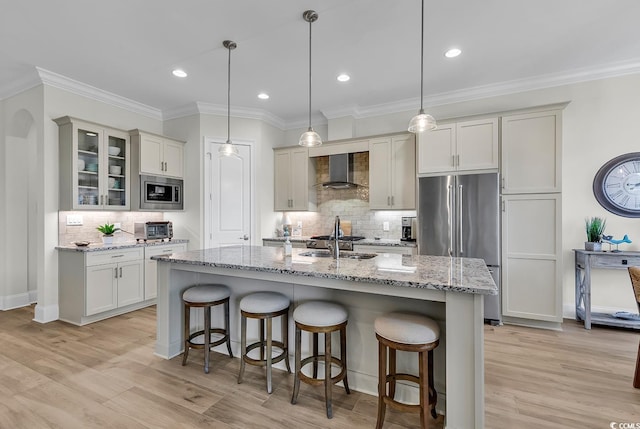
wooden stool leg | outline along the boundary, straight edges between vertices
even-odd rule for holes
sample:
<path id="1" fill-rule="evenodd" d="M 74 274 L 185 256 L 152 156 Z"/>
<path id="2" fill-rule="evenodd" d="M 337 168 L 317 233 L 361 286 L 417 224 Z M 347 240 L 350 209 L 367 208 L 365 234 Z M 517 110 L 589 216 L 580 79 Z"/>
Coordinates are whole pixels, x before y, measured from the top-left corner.
<path id="1" fill-rule="evenodd" d="M 313 347 L 312 354 L 316 359 L 313 362 L 313 378 L 317 378 L 318 370 L 318 333 L 313 333 L 312 336 Z"/>
<path id="2" fill-rule="evenodd" d="M 231 349 L 230 336 L 230 324 L 229 319 L 230 321 L 229 312 L 229 299 L 227 299 L 224 304 L 225 329 L 226 340 L 226 344 L 230 358 L 233 358 L 233 354 Z"/>
<path id="3" fill-rule="evenodd" d="M 211 318 L 211 307 L 207 305 L 204 309 L 204 372 L 208 374 L 209 373 L 210 353 L 210 340 Z"/>
<path id="4" fill-rule="evenodd" d="M 300 384 L 300 380 L 299 376 L 301 367 L 301 332 L 300 328 L 296 324 L 295 333 L 295 366 L 294 383 L 294 387 L 291 402 L 292 404 L 296 404 L 299 391 Z"/>
<path id="5" fill-rule="evenodd" d="M 183 357 L 182 366 L 185 366 L 187 361 L 188 356 L 190 347 L 189 348 L 190 325 L 190 306 L 185 304 L 184 309 L 184 350 Z"/>
<path id="6" fill-rule="evenodd" d="M 240 369 L 238 377 L 238 384 L 242 383 L 245 369 L 245 360 L 244 360 L 246 353 L 246 336 L 247 318 L 243 315 L 241 315 L 241 347 L 240 351 L 241 355 L 240 358 L 241 360 L 240 365 Z"/>
<path id="7" fill-rule="evenodd" d="M 388 395 L 391 399 L 395 399 L 396 386 L 396 350 L 392 348 L 388 348 L 389 358 L 388 363 L 389 369 L 388 367 L 389 391 Z"/>
<path id="8" fill-rule="evenodd" d="M 347 364 L 346 341 L 346 326 L 340 329 L 340 335 L 341 359 L 345 374 L 343 381 L 344 388 L 347 394 L 350 394 L 349 383 L 348 385 Z"/>
<path id="9" fill-rule="evenodd" d="M 266 321 L 266 337 L 266 369 L 267 387 L 267 391 L 270 395 L 272 392 L 272 317 L 268 317 Z"/>
<path id="10" fill-rule="evenodd" d="M 433 350 L 428 350 L 428 358 L 429 396 L 429 402 L 431 410 L 431 414 L 434 419 L 437 419 L 437 413 L 436 409 L 437 401 L 437 393 L 435 389 L 434 374 L 434 365 Z"/>
<path id="11" fill-rule="evenodd" d="M 332 393 L 331 370 L 331 332 L 324 333 L 325 339 L 325 379 L 324 377 L 325 395 L 327 417 L 330 419 L 332 418 Z"/>
<path id="12" fill-rule="evenodd" d="M 378 369 L 378 403 L 377 418 L 376 429 L 380 429 L 382 428 L 385 416 L 386 406 L 384 399 L 386 395 L 387 353 L 386 346 L 380 342 L 378 344 L 379 354 L 378 358 L 379 362 Z"/>
<path id="13" fill-rule="evenodd" d="M 428 364 L 428 353 L 424 352 L 418 352 L 419 366 L 419 392 L 420 414 L 421 429 L 428 429 L 429 425 L 428 414 L 427 410 L 429 405 L 429 395 Z"/>
<path id="14" fill-rule="evenodd" d="M 285 313 L 281 319 L 282 325 L 281 323 L 282 329 L 282 341 L 284 346 L 285 358 L 284 358 L 287 371 L 290 373 L 292 372 L 290 366 L 288 350 L 288 343 L 289 345 L 288 338 L 288 313 Z"/>
<path id="15" fill-rule="evenodd" d="M 634 388 L 640 388 L 640 342 L 639 342 L 637 358 L 636 365 L 634 380 L 633 384 Z"/>

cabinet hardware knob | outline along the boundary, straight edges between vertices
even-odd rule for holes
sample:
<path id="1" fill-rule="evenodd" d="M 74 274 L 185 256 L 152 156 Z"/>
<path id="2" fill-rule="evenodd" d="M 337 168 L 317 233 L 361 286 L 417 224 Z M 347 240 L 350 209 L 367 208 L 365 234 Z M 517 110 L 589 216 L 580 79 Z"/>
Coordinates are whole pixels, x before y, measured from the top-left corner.
<path id="1" fill-rule="evenodd" d="M 391 206 L 395 205 L 394 204 L 394 196 L 391 196 Z"/>
<path id="2" fill-rule="evenodd" d="M 114 267 L 115 274 L 115 278 L 118 278 L 118 271 L 117 266 L 115 269 Z"/>
<path id="3" fill-rule="evenodd" d="M 122 277 L 122 267 L 120 267 L 119 270 L 119 275 L 121 279 Z"/>

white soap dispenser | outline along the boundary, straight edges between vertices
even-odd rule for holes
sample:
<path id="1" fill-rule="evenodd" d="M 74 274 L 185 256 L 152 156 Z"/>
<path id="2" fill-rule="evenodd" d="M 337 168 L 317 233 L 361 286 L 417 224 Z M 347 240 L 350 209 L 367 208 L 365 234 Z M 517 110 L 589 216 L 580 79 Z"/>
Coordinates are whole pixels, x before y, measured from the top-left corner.
<path id="1" fill-rule="evenodd" d="M 284 245 L 284 256 L 292 256 L 292 245 L 289 239 L 291 227 L 291 221 L 288 215 L 285 212 L 283 215 L 283 228 L 285 240 Z"/>
<path id="2" fill-rule="evenodd" d="M 289 239 L 288 233 L 284 233 L 286 234 L 286 238 L 284 244 L 284 255 L 287 256 L 291 256 L 292 254 L 292 245 Z"/>

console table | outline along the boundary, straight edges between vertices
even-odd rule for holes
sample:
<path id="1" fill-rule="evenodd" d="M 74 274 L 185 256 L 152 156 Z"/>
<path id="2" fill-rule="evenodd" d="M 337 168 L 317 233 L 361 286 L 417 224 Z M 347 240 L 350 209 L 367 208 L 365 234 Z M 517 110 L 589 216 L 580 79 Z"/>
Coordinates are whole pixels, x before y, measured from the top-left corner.
<path id="1" fill-rule="evenodd" d="M 575 296 L 576 320 L 583 320 L 585 329 L 591 329 L 591 324 L 597 324 L 613 326 L 636 329 L 640 329 L 640 321 L 629 320 L 618 318 L 606 313 L 591 313 L 591 269 L 599 268 L 604 269 L 628 269 L 629 266 L 640 266 L 640 252 L 632 251 L 608 252 L 596 251 L 589 251 L 578 249 L 573 249 L 575 253 Z"/>

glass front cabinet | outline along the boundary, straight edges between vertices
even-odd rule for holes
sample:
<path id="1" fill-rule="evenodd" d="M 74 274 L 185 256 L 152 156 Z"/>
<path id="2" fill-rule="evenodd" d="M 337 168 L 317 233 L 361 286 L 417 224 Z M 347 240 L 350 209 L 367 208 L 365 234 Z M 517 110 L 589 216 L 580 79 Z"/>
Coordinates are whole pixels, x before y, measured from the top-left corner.
<path id="1" fill-rule="evenodd" d="M 65 116 L 54 120 L 59 127 L 60 181 L 60 210 L 130 210 L 130 140 L 127 132 Z"/>

